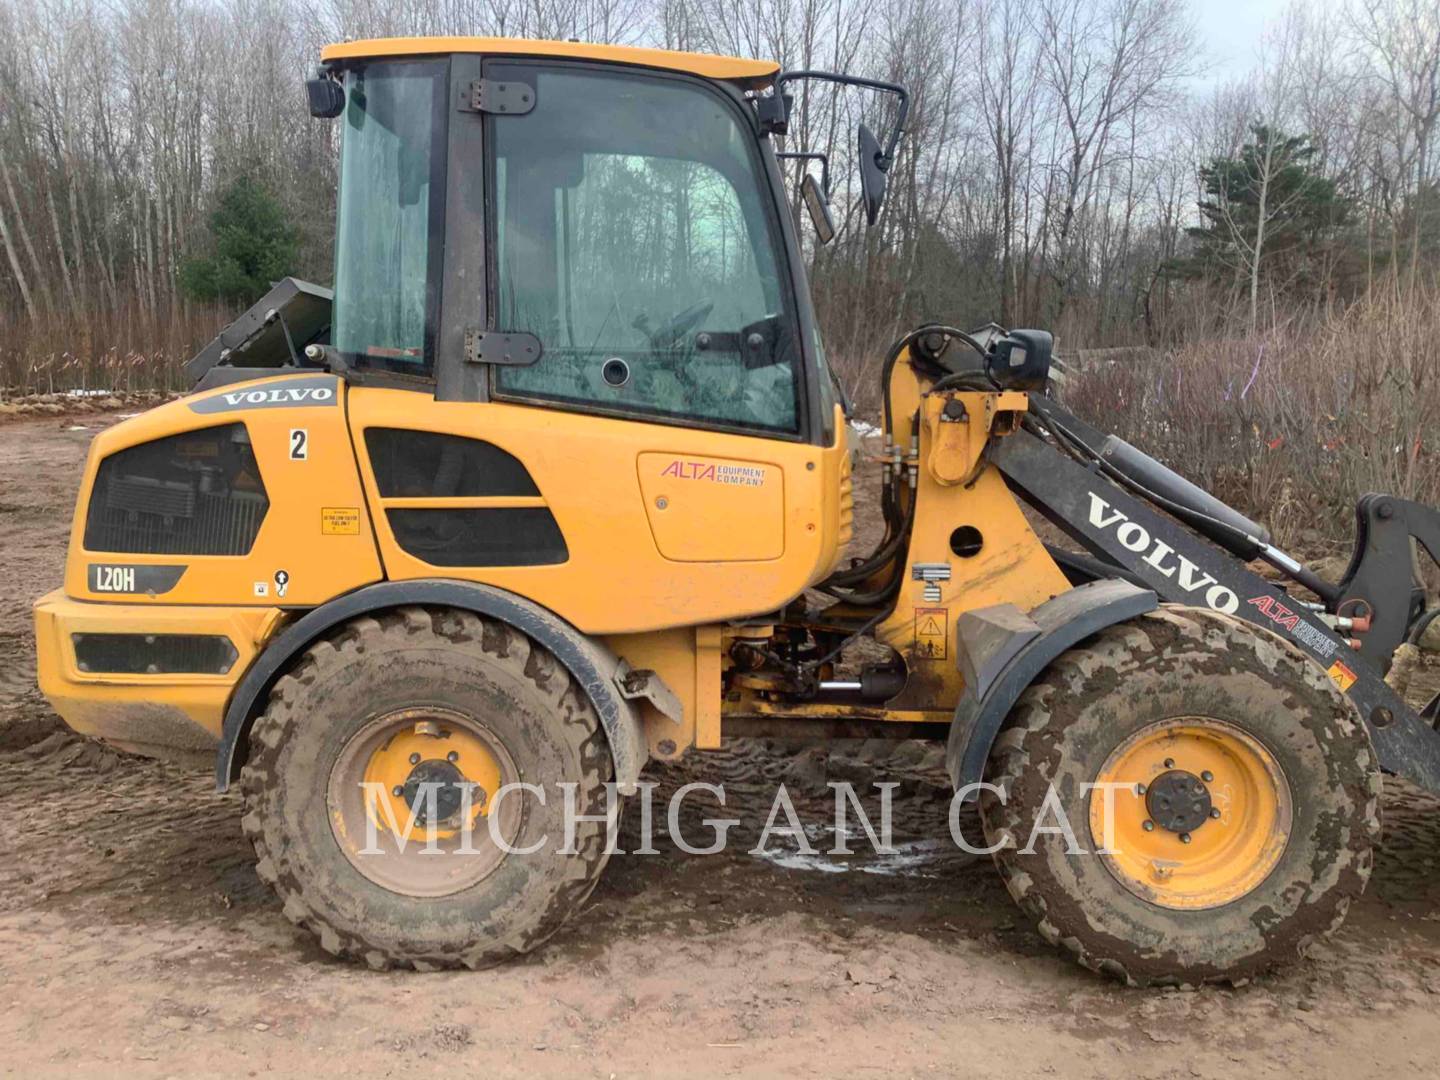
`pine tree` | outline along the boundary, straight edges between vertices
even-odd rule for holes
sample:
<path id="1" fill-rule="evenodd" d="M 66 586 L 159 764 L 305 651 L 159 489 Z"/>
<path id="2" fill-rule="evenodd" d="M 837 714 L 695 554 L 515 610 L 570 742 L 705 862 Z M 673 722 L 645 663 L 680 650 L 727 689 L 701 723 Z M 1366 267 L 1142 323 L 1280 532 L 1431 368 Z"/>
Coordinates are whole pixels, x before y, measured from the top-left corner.
<path id="1" fill-rule="evenodd" d="M 208 222 L 214 250 L 207 254 L 187 260 L 180 269 L 180 286 L 190 297 L 200 300 L 238 301 L 248 305 L 259 299 L 276 280 L 293 272 L 300 249 L 300 232 L 290 225 L 282 204 L 264 184 L 240 175 L 223 190 Z"/>
<path id="2" fill-rule="evenodd" d="M 1189 276 L 1206 277 L 1257 286 L 1262 279 L 1276 293 L 1312 288 L 1333 266 L 1353 215 L 1353 203 L 1338 191 L 1335 181 L 1320 174 L 1316 148 L 1307 135 L 1291 136 L 1262 124 L 1251 127 L 1253 138 L 1236 156 L 1215 158 L 1200 168 L 1201 196 L 1198 207 L 1204 224 L 1186 230 L 1194 243 L 1193 252 L 1180 269 Z"/>

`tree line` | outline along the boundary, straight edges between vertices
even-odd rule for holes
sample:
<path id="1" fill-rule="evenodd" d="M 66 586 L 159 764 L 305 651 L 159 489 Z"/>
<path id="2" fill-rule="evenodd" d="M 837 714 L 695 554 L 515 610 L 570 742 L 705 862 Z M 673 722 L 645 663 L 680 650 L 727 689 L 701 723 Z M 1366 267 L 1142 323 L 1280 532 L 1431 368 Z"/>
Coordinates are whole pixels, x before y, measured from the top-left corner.
<path id="1" fill-rule="evenodd" d="M 257 283 L 283 271 L 330 281 L 338 126 L 308 118 L 302 83 L 328 41 L 413 34 L 476 34 L 589 40 L 772 58 L 789 68 L 829 68 L 908 84 L 914 101 L 879 225 L 864 228 L 854 161 L 855 124 L 885 125 L 889 103 L 860 91 L 809 85 L 800 90 L 785 147 L 829 154 L 838 237 L 808 254 L 828 349 L 839 357 L 866 357 L 919 320 L 1053 326 L 1067 345 L 1168 344 L 1257 329 L 1308 311 L 1330 311 L 1363 296 L 1433 286 L 1440 235 L 1436 124 L 1440 119 L 1440 0 L 1340 0 L 1297 4 L 1257 42 L 1252 71 L 1218 85 L 1206 77 L 1191 3 L 1176 0 L 374 0 L 0 0 L 0 317 L 9 350 L 82 360 L 108 354 L 150 362 L 161 345 L 177 354 L 203 340 Z M 804 163 L 785 164 L 796 187 Z"/>

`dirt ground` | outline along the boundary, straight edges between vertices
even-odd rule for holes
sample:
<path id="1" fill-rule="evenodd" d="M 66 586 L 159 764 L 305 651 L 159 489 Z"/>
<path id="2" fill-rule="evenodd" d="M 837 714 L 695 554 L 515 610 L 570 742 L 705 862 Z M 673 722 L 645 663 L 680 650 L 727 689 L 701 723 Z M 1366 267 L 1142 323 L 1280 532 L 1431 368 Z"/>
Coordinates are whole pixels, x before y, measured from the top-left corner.
<path id="1" fill-rule="evenodd" d="M 919 744 L 844 743 L 827 755 L 747 742 L 655 775 L 667 787 L 691 778 L 725 783 L 726 814 L 763 821 L 776 778 L 797 792 L 805 821 L 826 822 L 825 779 L 901 780 L 896 809 L 901 854 L 845 859 L 711 855 L 615 856 L 588 907 L 545 949 L 509 967 L 482 973 L 379 974 L 331 960 L 290 924 L 254 874 L 235 795 L 216 796 L 209 776 L 117 753 L 63 731 L 34 688 L 30 602 L 59 582 L 76 482 L 88 441 L 113 415 L 0 422 L 0 1070 L 9 1075 L 181 1076 L 193 1073 L 621 1077 L 634 1075 L 1156 1077 L 1435 1075 L 1440 1041 L 1440 821 L 1435 800 L 1395 783 L 1387 788 L 1384 844 L 1369 891 L 1338 936 L 1288 972 L 1242 987 L 1183 992 L 1130 991 L 1070 965 L 1019 919 L 992 868 L 949 845 L 938 753 Z"/>

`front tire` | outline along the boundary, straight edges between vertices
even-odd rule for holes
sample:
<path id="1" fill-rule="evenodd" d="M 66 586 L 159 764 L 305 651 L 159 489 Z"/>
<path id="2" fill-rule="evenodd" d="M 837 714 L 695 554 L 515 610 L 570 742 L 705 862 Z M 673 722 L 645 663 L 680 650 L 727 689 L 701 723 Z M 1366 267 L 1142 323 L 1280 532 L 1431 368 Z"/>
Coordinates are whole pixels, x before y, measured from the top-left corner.
<path id="1" fill-rule="evenodd" d="M 1336 929 L 1368 880 L 1379 829 L 1380 776 L 1365 732 L 1350 705 L 1320 670 L 1278 639 L 1232 618 L 1200 609 L 1167 608 L 1106 630 L 1057 659 L 1021 697 L 993 751 L 986 780 L 1005 793 L 981 792 L 982 820 L 1007 888 L 1050 943 L 1062 945 L 1084 966 L 1138 985 L 1240 981 L 1302 956 L 1311 943 Z M 1113 784 L 1111 854 L 1096 854 L 1104 844 L 1101 782 Z M 1056 828 L 1059 806 L 1084 854 L 1076 854 L 1063 830 L 1031 834 L 1037 822 Z"/>
<path id="2" fill-rule="evenodd" d="M 463 611 L 411 607 L 357 619 L 311 647 L 273 689 L 264 712 L 255 722 L 241 784 L 245 802 L 244 831 L 256 849 L 258 875 L 275 889 L 290 920 L 312 932 L 327 952 L 377 967 L 484 967 L 532 950 L 551 937 L 590 894 L 608 858 L 606 824 L 579 821 L 571 854 L 562 853 L 565 802 L 559 783 L 573 783 L 578 814 L 604 814 L 614 765 L 592 703 L 555 657 L 512 627 Z M 416 806 L 420 815 L 403 852 L 387 829 L 397 822 L 403 833 Z M 547 798 L 512 788 L 488 820 L 501 785 L 541 784 Z M 367 816 L 379 826 L 381 854 L 368 854 Z M 422 855 L 432 811 L 440 854 Z M 461 783 L 475 785 L 468 803 L 457 800 Z M 438 794 L 436 804 L 423 801 L 427 781 Z"/>

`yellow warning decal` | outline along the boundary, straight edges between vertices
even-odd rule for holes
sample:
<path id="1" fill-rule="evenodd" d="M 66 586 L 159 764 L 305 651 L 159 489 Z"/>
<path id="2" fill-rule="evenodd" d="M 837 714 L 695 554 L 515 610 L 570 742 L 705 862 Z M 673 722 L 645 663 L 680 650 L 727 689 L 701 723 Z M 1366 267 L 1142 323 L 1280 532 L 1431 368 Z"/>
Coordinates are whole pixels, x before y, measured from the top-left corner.
<path id="1" fill-rule="evenodd" d="M 321 511 L 321 531 L 323 535 L 358 535 L 360 531 L 360 512 L 358 508 L 346 508 L 324 507 Z"/>
<path id="2" fill-rule="evenodd" d="M 1347 692 L 1352 685 L 1357 681 L 1356 673 L 1340 661 L 1336 660 L 1326 672 L 1341 692 Z"/>
<path id="3" fill-rule="evenodd" d="M 942 608 L 914 608 L 914 656 L 918 658 L 941 660 L 947 657 L 947 639 L 948 609 Z"/>

